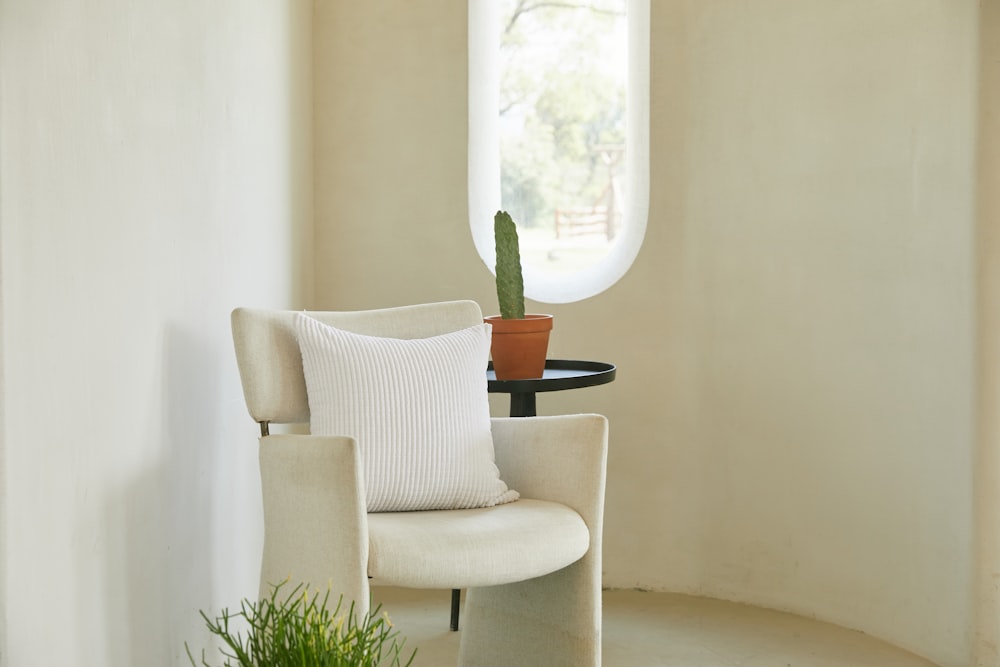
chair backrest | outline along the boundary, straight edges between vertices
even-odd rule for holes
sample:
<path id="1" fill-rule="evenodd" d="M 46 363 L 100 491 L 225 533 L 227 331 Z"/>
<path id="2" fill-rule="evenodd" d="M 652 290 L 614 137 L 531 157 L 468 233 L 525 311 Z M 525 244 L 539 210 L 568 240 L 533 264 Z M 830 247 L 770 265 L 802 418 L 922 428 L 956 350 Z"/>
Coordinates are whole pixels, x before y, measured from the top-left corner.
<path id="1" fill-rule="evenodd" d="M 295 311 L 237 308 L 231 315 L 232 329 L 238 365 L 247 407 L 254 420 L 265 425 L 269 423 L 305 423 L 309 421 L 309 409 L 300 351 L 294 327 Z M 303 311 L 311 317 L 335 327 L 358 334 L 404 339 L 425 338 L 463 329 L 483 322 L 481 310 L 475 301 L 452 301 L 363 311 Z"/>

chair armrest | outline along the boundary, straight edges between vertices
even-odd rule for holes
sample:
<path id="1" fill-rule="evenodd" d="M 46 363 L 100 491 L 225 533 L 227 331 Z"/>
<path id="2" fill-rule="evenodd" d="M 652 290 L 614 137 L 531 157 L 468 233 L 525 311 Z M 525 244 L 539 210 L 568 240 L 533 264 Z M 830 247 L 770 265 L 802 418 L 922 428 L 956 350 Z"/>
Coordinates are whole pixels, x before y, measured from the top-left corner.
<path id="1" fill-rule="evenodd" d="M 576 510 L 592 530 L 592 535 L 599 540 L 602 531 L 608 439 L 608 422 L 604 416 L 593 414 L 515 418 L 493 418 L 492 425 L 496 462 L 503 480 L 523 497 L 559 502 Z"/>
<path id="2" fill-rule="evenodd" d="M 261 438 L 259 451 L 265 534 L 260 586 L 262 597 L 269 593 L 271 585 L 290 578 L 292 585 L 305 582 L 314 590 L 325 592 L 329 585 L 333 601 L 343 593 L 345 603 L 354 599 L 358 613 L 367 612 L 369 597 L 367 572 L 368 554 L 368 532 L 366 506 L 358 445 L 352 438 L 339 436 L 271 435 Z"/>
<path id="3" fill-rule="evenodd" d="M 466 596 L 465 620 L 459 658 L 460 664 L 493 664 L 492 660 L 502 660 L 506 664 L 600 665 L 602 614 L 602 539 L 608 433 L 607 419 L 598 415 L 571 415 L 552 417 L 503 418 L 493 419 L 494 448 L 501 478 L 525 497 L 559 502 L 578 512 L 591 532 L 588 552 L 578 561 L 549 575 L 511 584 L 470 589 Z"/>

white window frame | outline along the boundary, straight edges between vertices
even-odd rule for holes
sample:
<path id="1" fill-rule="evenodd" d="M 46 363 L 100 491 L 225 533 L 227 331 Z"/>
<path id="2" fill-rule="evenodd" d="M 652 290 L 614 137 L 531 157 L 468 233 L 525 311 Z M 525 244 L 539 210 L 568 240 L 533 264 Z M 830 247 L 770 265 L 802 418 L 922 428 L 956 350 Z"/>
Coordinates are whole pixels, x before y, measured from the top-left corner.
<path id="1" fill-rule="evenodd" d="M 524 269 L 525 295 L 535 301 L 552 304 L 575 302 L 597 295 L 615 284 L 628 271 L 638 254 L 644 238 L 648 214 L 649 186 L 649 46 L 650 0 L 627 0 L 629 77 L 626 94 L 627 116 L 626 160 L 627 198 L 621 231 L 607 256 L 592 266 L 567 275 L 551 274 L 526 265 Z M 493 216 L 500 206 L 499 95 L 500 40 L 499 29 L 499 4 L 493 0 L 468 0 L 468 95 L 468 190 L 471 232 L 476 249 L 489 270 L 494 271 L 495 255 L 493 232 Z"/>

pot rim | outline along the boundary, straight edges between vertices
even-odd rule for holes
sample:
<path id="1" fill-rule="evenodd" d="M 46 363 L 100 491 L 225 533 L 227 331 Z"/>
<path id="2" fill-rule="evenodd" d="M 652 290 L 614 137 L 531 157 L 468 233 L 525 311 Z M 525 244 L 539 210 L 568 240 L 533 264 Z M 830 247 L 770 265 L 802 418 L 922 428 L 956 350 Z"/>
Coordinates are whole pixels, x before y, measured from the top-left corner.
<path id="1" fill-rule="evenodd" d="M 504 333 L 533 332 L 548 331 L 553 328 L 553 316 L 546 314 L 526 314 L 525 318 L 521 319 L 504 319 L 498 315 L 484 317 L 484 321 L 492 325 L 494 333 Z"/>

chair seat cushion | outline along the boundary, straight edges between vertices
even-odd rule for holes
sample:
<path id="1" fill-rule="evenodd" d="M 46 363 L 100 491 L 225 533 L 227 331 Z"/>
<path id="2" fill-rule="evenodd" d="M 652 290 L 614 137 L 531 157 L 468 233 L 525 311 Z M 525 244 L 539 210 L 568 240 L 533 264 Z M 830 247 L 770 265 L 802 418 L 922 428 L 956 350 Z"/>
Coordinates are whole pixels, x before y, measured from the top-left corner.
<path id="1" fill-rule="evenodd" d="M 499 585 L 545 575 L 578 561 L 589 549 L 589 529 L 577 512 L 559 503 L 530 499 L 522 499 L 512 503 L 479 509 L 381 513 L 368 515 L 369 541 L 369 559 L 368 572 L 373 584 L 423 588 L 464 588 Z"/>

